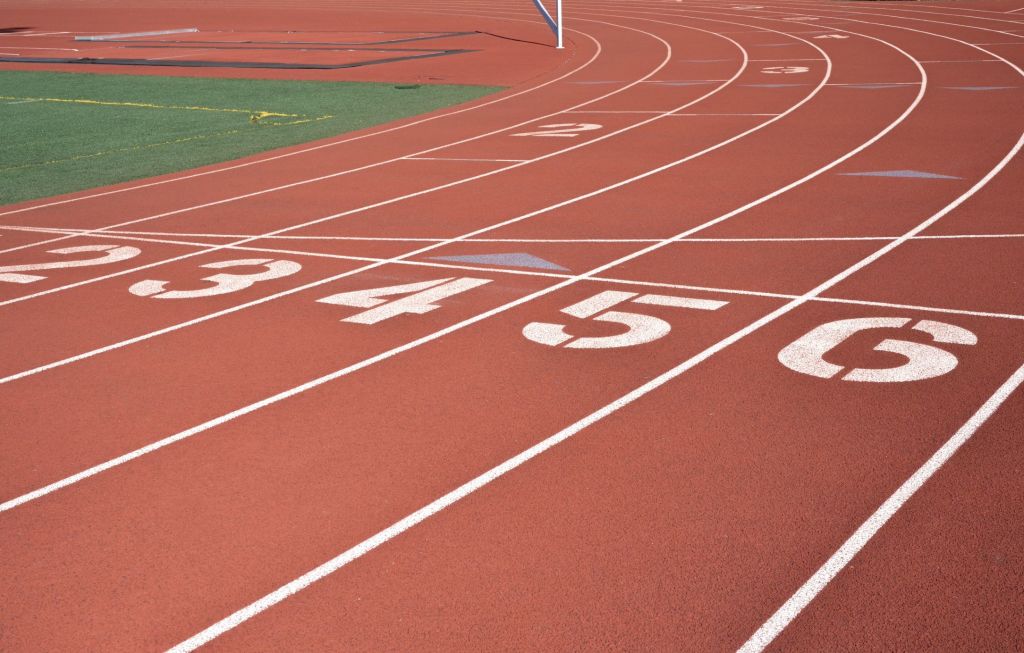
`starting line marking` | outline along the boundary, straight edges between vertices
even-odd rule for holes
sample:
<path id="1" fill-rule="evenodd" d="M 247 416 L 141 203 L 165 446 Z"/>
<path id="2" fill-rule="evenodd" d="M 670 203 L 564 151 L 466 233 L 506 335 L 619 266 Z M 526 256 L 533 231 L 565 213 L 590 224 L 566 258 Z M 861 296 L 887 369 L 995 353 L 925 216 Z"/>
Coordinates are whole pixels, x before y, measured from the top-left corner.
<path id="1" fill-rule="evenodd" d="M 812 302 L 832 303 L 916 311 L 1024 321 L 1024 315 L 976 311 L 894 303 L 817 296 L 807 299 Z M 3 384 L 147 340 L 162 334 L 174 331 L 197 322 L 194 320 L 138 336 L 7 376 L 0 379 Z M 616 278 L 595 275 L 588 279 L 595 282 L 647 287 L 794 300 L 800 297 L 795 295 L 762 291 L 743 290 Z M 496 267 L 483 267 L 470 265 L 411 260 L 391 261 L 399 265 L 550 278 L 562 280 L 574 278 L 571 274 Z M 352 260 L 368 262 L 388 262 L 384 259 L 294 250 L 232 245 L 226 249 L 240 251 L 305 256 L 343 260 Z M 205 243 L 134 237 L 129 237 L 125 240 L 205 247 Z M 15 228 L 15 230 L 32 231 L 39 228 Z M 83 235 L 99 237 L 87 232 Z"/>

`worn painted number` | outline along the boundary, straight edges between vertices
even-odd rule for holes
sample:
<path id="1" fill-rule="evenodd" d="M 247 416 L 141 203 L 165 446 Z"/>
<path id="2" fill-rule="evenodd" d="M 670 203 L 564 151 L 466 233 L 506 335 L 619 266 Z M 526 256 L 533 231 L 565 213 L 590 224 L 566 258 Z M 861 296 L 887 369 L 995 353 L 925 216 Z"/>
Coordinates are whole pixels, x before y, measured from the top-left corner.
<path id="1" fill-rule="evenodd" d="M 24 284 L 44 280 L 45 276 L 26 274 L 20 274 L 24 272 L 90 266 L 113 263 L 133 258 L 142 252 L 138 248 L 127 246 L 105 245 L 87 245 L 51 250 L 47 252 L 51 254 L 66 255 L 79 253 L 102 252 L 101 256 L 90 258 L 64 260 L 33 264 L 13 265 L 0 267 L 0 282 L 6 282 Z"/>
<path id="2" fill-rule="evenodd" d="M 590 298 L 565 308 L 561 312 L 576 318 L 621 324 L 628 327 L 627 331 L 617 335 L 602 337 L 581 337 L 576 339 L 565 331 L 565 325 L 551 323 L 533 322 L 524 327 L 523 335 L 531 341 L 550 346 L 563 345 L 567 348 L 584 349 L 612 348 L 634 346 L 654 341 L 668 334 L 672 328 L 669 323 L 657 317 L 630 312 L 605 310 L 627 301 L 640 304 L 707 310 L 717 310 L 728 302 L 650 294 L 639 296 L 635 293 L 620 291 L 604 291 Z"/>
<path id="3" fill-rule="evenodd" d="M 266 268 L 263 272 L 248 274 L 219 273 L 202 279 L 213 283 L 213 286 L 191 290 L 163 290 L 169 282 L 156 280 L 144 280 L 133 285 L 128 289 L 132 294 L 159 299 L 187 299 L 226 294 L 246 289 L 258 282 L 284 277 L 298 272 L 302 266 L 295 262 L 284 260 L 262 259 L 239 259 L 205 264 L 199 267 L 210 269 L 218 269 L 248 266 L 262 266 Z"/>
<path id="4" fill-rule="evenodd" d="M 469 278 L 446 278 L 421 282 L 371 289 L 339 293 L 317 300 L 317 302 L 336 305 L 371 309 L 343 319 L 343 323 L 374 324 L 405 313 L 423 314 L 439 308 L 436 302 L 491 282 L 489 279 Z M 382 298 L 397 295 L 407 295 L 391 301 Z"/>
<path id="5" fill-rule="evenodd" d="M 857 318 L 835 321 L 819 326 L 783 349 L 778 355 L 778 360 L 789 369 L 812 376 L 829 379 L 844 371 L 842 366 L 824 360 L 825 355 L 858 332 L 882 328 L 900 328 L 911 322 L 911 318 Z M 899 354 L 907 360 L 902 365 L 886 368 L 854 368 L 841 377 L 843 381 L 875 382 L 903 382 L 923 380 L 940 376 L 952 371 L 958 365 L 958 359 L 953 353 L 933 345 L 894 339 L 885 339 L 873 348 L 877 351 Z M 978 342 L 975 334 L 961 327 L 941 322 L 922 320 L 910 327 L 914 330 L 928 334 L 935 343 L 959 345 L 974 345 Z"/>

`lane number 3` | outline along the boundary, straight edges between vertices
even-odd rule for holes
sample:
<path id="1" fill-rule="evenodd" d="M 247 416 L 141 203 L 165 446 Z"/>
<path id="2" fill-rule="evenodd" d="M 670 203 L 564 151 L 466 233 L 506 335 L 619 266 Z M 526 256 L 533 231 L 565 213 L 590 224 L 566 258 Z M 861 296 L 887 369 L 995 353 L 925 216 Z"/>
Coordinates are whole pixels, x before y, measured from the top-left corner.
<path id="1" fill-rule="evenodd" d="M 199 267 L 211 269 L 219 269 L 248 266 L 262 266 L 266 268 L 263 272 L 248 274 L 219 273 L 201 279 L 211 282 L 213 286 L 191 290 L 173 290 L 165 291 L 165 287 L 170 282 L 157 280 L 145 280 L 132 285 L 128 290 L 134 295 L 159 299 L 187 299 L 226 294 L 246 289 L 259 282 L 289 276 L 299 271 L 302 266 L 298 263 L 285 260 L 261 259 L 240 259 L 205 264 Z"/>

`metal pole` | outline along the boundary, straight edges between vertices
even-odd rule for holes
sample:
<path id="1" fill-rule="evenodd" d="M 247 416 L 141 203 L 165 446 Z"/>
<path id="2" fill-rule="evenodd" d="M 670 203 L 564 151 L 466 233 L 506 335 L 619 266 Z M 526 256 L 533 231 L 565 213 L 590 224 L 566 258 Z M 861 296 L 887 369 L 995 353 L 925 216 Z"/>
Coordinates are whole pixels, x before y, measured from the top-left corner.
<path id="1" fill-rule="evenodd" d="M 557 26 L 557 42 L 556 49 L 563 49 L 563 27 L 562 4 L 562 0 L 557 0 L 556 6 Z"/>

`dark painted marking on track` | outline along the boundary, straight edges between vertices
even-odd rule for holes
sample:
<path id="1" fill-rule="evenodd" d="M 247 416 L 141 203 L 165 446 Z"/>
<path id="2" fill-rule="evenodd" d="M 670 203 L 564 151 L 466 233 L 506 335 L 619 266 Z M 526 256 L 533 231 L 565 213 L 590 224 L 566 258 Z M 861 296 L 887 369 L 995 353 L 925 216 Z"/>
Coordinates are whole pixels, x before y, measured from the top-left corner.
<path id="1" fill-rule="evenodd" d="M 247 50 L 270 51 L 318 51 L 351 52 L 424 52 L 429 53 L 446 51 L 444 49 L 432 48 L 396 48 L 347 46 L 314 47 L 302 44 L 296 44 L 285 47 L 263 47 L 259 44 L 245 43 L 240 44 L 218 45 L 204 45 L 201 49 L 206 50 L 222 50 L 243 51 Z M 199 49 L 184 42 L 180 45 L 171 44 L 163 45 L 126 45 L 123 49 L 167 49 L 190 50 Z"/>
<path id="2" fill-rule="evenodd" d="M 740 86 L 754 88 L 780 88 L 801 86 L 805 86 L 808 84 L 796 83 L 764 83 L 760 84 L 744 84 Z"/>
<path id="3" fill-rule="evenodd" d="M 962 179 L 962 177 L 939 174 L 913 170 L 890 170 L 886 171 L 878 171 L 838 173 L 843 176 L 858 176 L 881 177 L 906 178 L 933 179 Z"/>
<path id="4" fill-rule="evenodd" d="M 465 255 L 432 257 L 432 260 L 493 265 L 497 265 L 567 271 L 569 269 L 562 266 L 527 253 L 519 252 L 515 253 L 503 253 L 472 255 Z"/>
<path id="5" fill-rule="evenodd" d="M 942 87 L 942 88 L 954 90 L 975 91 L 1005 90 L 1019 88 L 1014 86 L 951 86 L 947 87 Z"/>
<path id="6" fill-rule="evenodd" d="M 649 83 L 665 86 L 684 86 L 707 85 L 721 83 L 716 81 L 711 81 L 703 80 L 701 81 L 653 81 Z"/>
<path id="7" fill-rule="evenodd" d="M 478 50 L 463 50 L 448 50 L 423 54 L 377 59 L 368 61 L 334 64 L 228 61 L 190 60 L 110 59 L 105 58 L 101 59 L 85 57 L 80 58 L 0 57 L 0 62 L 8 63 L 53 64 L 114 65 L 210 68 L 277 69 L 305 69 L 330 70 L 361 67 L 474 52 Z"/>
<path id="8" fill-rule="evenodd" d="M 176 40 L 163 39 L 150 41 L 133 39 L 108 39 L 103 42 L 110 43 L 161 43 L 184 44 L 229 44 L 233 43 L 244 44 L 259 44 L 266 45 L 270 44 L 287 45 L 324 45 L 347 46 L 362 46 L 383 45 L 431 40 L 450 37 L 474 35 L 480 33 L 475 31 L 465 31 L 433 34 L 425 36 L 377 41 L 355 42 L 337 42 L 315 41 L 311 42 L 301 41 L 202 41 Z"/>
<path id="9" fill-rule="evenodd" d="M 899 84 L 850 84 L 848 85 L 840 86 L 841 88 L 874 90 L 878 89 L 907 88 L 909 85 Z"/>

